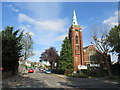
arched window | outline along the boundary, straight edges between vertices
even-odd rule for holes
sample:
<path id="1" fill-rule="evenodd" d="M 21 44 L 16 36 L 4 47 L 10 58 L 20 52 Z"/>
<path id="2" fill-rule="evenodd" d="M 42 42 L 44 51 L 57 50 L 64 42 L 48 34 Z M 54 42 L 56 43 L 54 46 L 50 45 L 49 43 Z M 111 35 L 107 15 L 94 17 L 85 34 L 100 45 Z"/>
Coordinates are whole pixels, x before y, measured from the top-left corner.
<path id="1" fill-rule="evenodd" d="M 90 51 L 89 49 L 88 59 L 91 64 L 94 64 L 98 63 L 96 54 L 95 50 L 91 49 Z"/>
<path id="2" fill-rule="evenodd" d="M 76 34 L 76 44 L 78 44 L 78 36 Z"/>
<path id="3" fill-rule="evenodd" d="M 76 50 L 79 50 L 79 45 L 76 45 Z"/>

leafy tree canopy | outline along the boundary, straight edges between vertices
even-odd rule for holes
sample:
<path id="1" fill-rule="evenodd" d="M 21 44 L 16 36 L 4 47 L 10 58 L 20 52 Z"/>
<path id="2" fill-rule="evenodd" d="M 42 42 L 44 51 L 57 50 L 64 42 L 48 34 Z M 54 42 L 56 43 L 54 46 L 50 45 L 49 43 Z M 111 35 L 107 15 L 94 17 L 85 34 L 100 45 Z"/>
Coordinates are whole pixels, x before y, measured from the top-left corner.
<path id="1" fill-rule="evenodd" d="M 42 53 L 40 59 L 40 61 L 49 61 L 49 62 L 51 66 L 51 70 L 54 66 L 54 63 L 57 62 L 57 61 L 59 58 L 58 54 L 55 48 L 53 47 L 49 47 L 51 48 L 44 50 L 46 51 Z"/>
<path id="2" fill-rule="evenodd" d="M 118 53 L 120 52 L 120 47 L 119 49 L 120 46 L 119 45 L 120 37 L 119 39 L 119 34 L 118 30 L 120 29 L 120 25 L 118 26 L 116 26 L 110 30 L 109 37 L 110 46 L 113 47 L 112 51 L 114 51 Z"/>
<path id="3" fill-rule="evenodd" d="M 111 52 L 115 52 L 118 53 L 118 57 L 120 60 L 120 24 L 117 26 L 113 26 L 115 27 L 110 30 L 108 40 L 109 40 L 109 44 L 112 48 Z"/>
<path id="4" fill-rule="evenodd" d="M 19 30 L 13 30 L 14 28 L 10 26 L 8 26 L 3 30 L 1 31 L 2 39 L 2 66 L 8 68 L 6 67 L 10 68 L 16 66 L 14 65 L 18 65 L 18 61 L 20 56 L 21 56 L 21 52 L 22 46 L 20 43 L 23 33 L 22 31 L 19 35 Z"/>

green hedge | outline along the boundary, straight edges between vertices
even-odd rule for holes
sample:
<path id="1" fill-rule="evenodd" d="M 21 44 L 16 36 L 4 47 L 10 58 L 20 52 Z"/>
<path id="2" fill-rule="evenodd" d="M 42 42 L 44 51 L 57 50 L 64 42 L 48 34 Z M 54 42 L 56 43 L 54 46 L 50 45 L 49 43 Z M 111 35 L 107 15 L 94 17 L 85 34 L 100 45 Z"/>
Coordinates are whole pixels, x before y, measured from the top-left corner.
<path id="1" fill-rule="evenodd" d="M 98 77 L 107 76 L 107 70 L 103 69 L 105 70 L 101 69 L 97 68 L 99 69 L 93 69 L 95 68 L 88 67 L 88 69 L 82 70 L 80 71 L 87 75 L 93 77 Z"/>
<path id="2" fill-rule="evenodd" d="M 65 71 L 63 70 L 58 69 L 54 69 L 53 68 L 52 73 L 59 74 L 64 74 Z"/>
<path id="3" fill-rule="evenodd" d="M 75 77 L 82 78 L 95 77 L 100 77 L 107 76 L 107 70 L 93 69 L 95 68 L 88 67 L 88 69 L 84 69 L 80 71 L 78 69 L 77 74 L 71 73 L 73 74 L 67 74 L 65 75 Z"/>

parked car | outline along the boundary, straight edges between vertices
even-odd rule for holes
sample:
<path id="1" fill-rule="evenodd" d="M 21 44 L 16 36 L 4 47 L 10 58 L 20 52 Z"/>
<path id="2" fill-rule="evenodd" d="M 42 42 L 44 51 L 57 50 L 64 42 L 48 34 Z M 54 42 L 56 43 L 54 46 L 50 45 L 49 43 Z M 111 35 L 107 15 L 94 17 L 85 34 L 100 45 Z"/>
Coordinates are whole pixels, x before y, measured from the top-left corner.
<path id="1" fill-rule="evenodd" d="M 39 69 L 42 71 L 44 71 L 44 68 Z"/>
<path id="2" fill-rule="evenodd" d="M 34 71 L 33 67 L 32 69 L 31 67 L 29 70 L 28 68 L 28 73 L 33 73 Z"/>
<path id="3" fill-rule="evenodd" d="M 39 69 L 40 71 L 44 71 L 44 68 L 40 67 Z"/>
<path id="4" fill-rule="evenodd" d="M 45 73 L 47 74 L 51 74 L 53 72 L 50 70 L 46 70 Z"/>

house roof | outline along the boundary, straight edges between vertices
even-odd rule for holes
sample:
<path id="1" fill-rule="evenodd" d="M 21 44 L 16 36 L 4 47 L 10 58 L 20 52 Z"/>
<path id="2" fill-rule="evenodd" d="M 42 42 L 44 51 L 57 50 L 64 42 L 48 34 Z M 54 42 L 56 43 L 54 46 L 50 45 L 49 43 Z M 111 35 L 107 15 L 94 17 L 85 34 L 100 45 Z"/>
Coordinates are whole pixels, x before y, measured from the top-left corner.
<path id="1" fill-rule="evenodd" d="M 27 60 L 25 60 L 25 62 L 29 63 L 33 63 L 31 61 Z"/>
<path id="2" fill-rule="evenodd" d="M 86 50 L 87 50 L 87 49 L 90 45 L 87 46 L 82 49 Z"/>

